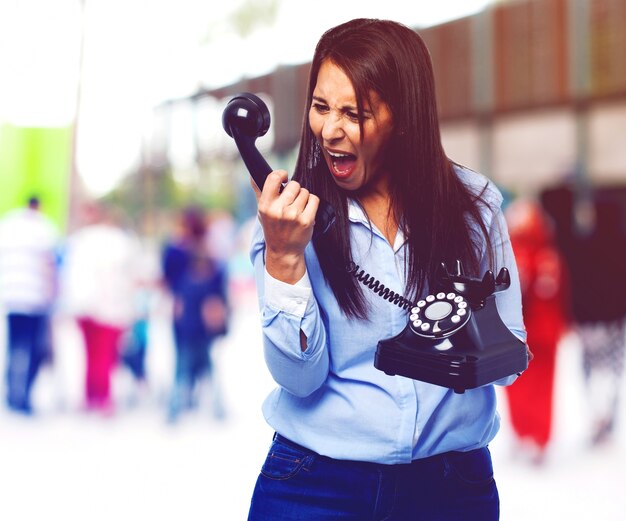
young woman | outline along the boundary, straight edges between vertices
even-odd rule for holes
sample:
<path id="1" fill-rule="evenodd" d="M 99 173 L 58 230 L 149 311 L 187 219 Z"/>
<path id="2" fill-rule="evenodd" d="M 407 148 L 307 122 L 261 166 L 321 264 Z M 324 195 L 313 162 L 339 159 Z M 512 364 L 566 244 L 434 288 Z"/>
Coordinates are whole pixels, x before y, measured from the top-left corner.
<path id="1" fill-rule="evenodd" d="M 288 180 L 286 171 L 273 171 L 257 195 L 260 225 L 253 240 L 252 257 L 256 269 L 266 362 L 278 386 L 264 402 L 264 415 L 276 433 L 255 489 L 248 518 L 252 520 L 350 520 L 383 519 L 406 520 L 498 519 L 499 503 L 488 447 L 499 427 L 494 387 L 489 385 L 457 395 L 450 389 L 384 373 L 373 367 L 377 341 L 397 335 L 407 324 L 407 312 L 362 286 L 345 268 L 352 261 L 389 288 L 414 301 L 427 294 L 440 263 L 461 259 L 469 275 L 482 276 L 485 270 L 506 266 L 512 274 L 511 288 L 498 294 L 497 305 L 504 322 L 520 339 L 525 339 L 517 271 L 500 207 L 501 195 L 487 179 L 448 160 L 440 142 L 432 67 L 423 41 L 413 30 L 392 21 L 357 19 L 326 31 L 317 45 L 310 73 L 305 121 L 295 174 L 281 191 L 281 184 Z M 311 239 L 320 196 L 336 209 L 337 221 L 325 235 Z"/>

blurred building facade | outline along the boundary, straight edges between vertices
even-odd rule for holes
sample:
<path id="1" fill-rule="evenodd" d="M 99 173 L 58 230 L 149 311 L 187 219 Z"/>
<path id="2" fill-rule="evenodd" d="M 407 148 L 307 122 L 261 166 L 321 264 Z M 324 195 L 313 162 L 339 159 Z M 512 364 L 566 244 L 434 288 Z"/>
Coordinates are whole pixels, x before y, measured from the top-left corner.
<path id="1" fill-rule="evenodd" d="M 626 184 L 626 155 L 622 143 L 626 119 L 626 26 L 626 0 L 528 0 L 499 2 L 478 14 L 419 30 L 430 50 L 435 71 L 444 146 L 452 159 L 484 173 L 513 194 L 532 195 L 561 181 L 597 187 L 614 187 Z M 149 161 L 165 154 L 163 129 L 183 105 L 196 116 L 191 119 L 198 122 L 209 116 L 221 122 L 221 111 L 231 95 L 244 91 L 255 92 L 269 101 L 272 117 L 270 135 L 263 138 L 276 167 L 288 167 L 300 137 L 309 63 L 280 67 L 265 76 L 243 79 L 234 84 L 211 90 L 201 90 L 186 100 L 173 100 L 159 107 L 162 133 L 149 142 L 145 158 Z M 201 124 L 195 124 L 195 141 L 197 160 L 220 158 L 233 169 L 244 171 L 232 141 L 219 129 L 211 133 L 211 143 L 207 145 L 206 134 L 199 134 Z"/>

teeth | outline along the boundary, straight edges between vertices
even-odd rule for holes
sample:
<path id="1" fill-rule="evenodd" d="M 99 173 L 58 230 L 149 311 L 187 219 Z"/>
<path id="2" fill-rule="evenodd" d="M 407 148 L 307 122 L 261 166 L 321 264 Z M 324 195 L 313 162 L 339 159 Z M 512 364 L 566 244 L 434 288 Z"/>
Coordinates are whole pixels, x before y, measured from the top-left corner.
<path id="1" fill-rule="evenodd" d="M 329 155 L 336 158 L 348 157 L 350 154 L 337 153 L 328 151 Z"/>

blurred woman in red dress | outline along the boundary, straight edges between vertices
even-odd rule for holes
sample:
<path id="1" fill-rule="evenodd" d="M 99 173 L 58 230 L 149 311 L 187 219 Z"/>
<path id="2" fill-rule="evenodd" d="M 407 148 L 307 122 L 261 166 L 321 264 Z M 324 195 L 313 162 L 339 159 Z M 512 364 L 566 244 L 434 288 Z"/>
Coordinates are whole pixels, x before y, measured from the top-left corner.
<path id="1" fill-rule="evenodd" d="M 519 199 L 511 204 L 505 212 L 520 277 L 524 320 L 528 336 L 528 345 L 534 356 L 532 363 L 514 385 L 505 388 L 509 406 L 510 422 L 518 443 L 517 450 L 527 453 L 535 463 L 542 463 L 550 439 L 552 426 L 555 365 L 558 344 L 568 325 L 568 301 L 564 262 L 554 243 L 552 227 L 540 205 L 530 200 Z"/>

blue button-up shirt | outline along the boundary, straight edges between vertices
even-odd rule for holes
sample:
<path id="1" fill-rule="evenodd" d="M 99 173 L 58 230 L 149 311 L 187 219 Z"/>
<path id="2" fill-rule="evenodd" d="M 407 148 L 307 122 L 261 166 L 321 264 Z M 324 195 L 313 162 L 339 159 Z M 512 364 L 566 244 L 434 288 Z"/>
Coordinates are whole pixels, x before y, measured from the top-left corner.
<path id="1" fill-rule="evenodd" d="M 250 251 L 255 268 L 262 322 L 265 361 L 278 386 L 264 401 L 263 412 L 268 424 L 283 436 L 321 454 L 334 458 L 396 464 L 452 450 L 465 451 L 485 446 L 492 440 L 499 428 L 494 385 L 488 385 L 457 394 L 453 390 L 399 376 L 390 376 L 374 367 L 374 357 L 378 341 L 398 334 L 407 325 L 408 313 L 364 287 L 364 293 L 370 307 L 369 321 L 346 318 L 324 278 L 312 244 L 305 250 L 307 273 L 299 283 L 291 285 L 273 279 L 265 270 L 263 233 L 258 222 Z M 372 227 L 357 203 L 350 203 L 349 210 L 351 244 L 354 261 L 391 290 L 403 295 L 406 280 L 405 266 L 406 244 L 400 231 L 392 246 L 376 227 Z M 478 192 L 488 184 L 485 196 L 497 212 L 484 211 L 483 218 L 495 247 L 497 269 L 504 266 L 510 270 L 512 286 L 495 297 L 502 320 L 516 336 L 525 341 L 518 275 L 508 234 L 500 206 L 502 199 L 497 189 L 485 177 L 460 167 L 456 172 L 466 184 Z M 307 349 L 303 352 L 300 345 L 300 329 L 307 336 Z M 481 273 L 488 269 L 486 252 L 482 252 Z M 508 384 L 515 380 L 513 376 L 496 383 Z"/>

